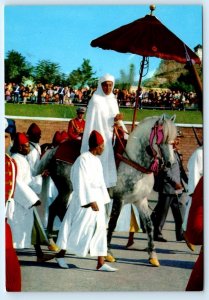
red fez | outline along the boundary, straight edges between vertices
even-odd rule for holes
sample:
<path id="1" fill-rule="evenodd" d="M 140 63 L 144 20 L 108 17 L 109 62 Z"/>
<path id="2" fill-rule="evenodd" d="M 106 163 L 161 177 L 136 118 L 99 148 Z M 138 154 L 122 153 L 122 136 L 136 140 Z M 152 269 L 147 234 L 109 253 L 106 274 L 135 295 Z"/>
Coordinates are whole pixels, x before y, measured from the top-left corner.
<path id="1" fill-rule="evenodd" d="M 68 139 L 68 135 L 66 131 L 61 131 L 63 132 L 57 131 L 56 131 L 54 135 L 52 143 L 55 145 L 58 145 L 65 140 Z"/>
<path id="2" fill-rule="evenodd" d="M 61 132 L 60 131 L 56 131 L 53 138 L 52 143 L 56 145 L 60 144 L 61 140 Z"/>
<path id="3" fill-rule="evenodd" d="M 95 148 L 100 145 L 104 143 L 104 140 L 102 136 L 98 131 L 94 130 L 93 130 L 90 135 L 89 140 L 89 148 L 91 149 Z"/>
<path id="4" fill-rule="evenodd" d="M 21 145 L 25 144 L 29 142 L 29 140 L 25 133 L 23 133 L 17 132 L 17 133 L 14 140 L 14 145 Z"/>
<path id="5" fill-rule="evenodd" d="M 29 136 L 39 135 L 41 134 L 41 130 L 37 124 L 36 123 L 32 123 L 29 127 L 27 133 Z"/>

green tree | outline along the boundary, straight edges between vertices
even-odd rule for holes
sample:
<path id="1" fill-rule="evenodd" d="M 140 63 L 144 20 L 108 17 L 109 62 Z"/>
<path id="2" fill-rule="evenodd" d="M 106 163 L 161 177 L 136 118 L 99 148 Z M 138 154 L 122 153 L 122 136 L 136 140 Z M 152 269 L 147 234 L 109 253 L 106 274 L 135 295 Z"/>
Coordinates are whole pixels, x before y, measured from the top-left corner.
<path id="1" fill-rule="evenodd" d="M 120 70 L 120 80 L 119 78 L 116 82 L 116 87 L 120 89 L 125 89 L 129 90 L 132 85 L 134 84 L 135 72 L 135 68 L 134 64 L 130 64 L 129 68 L 129 72 L 127 74 L 124 70 Z"/>
<path id="2" fill-rule="evenodd" d="M 8 51 L 5 61 L 5 80 L 6 82 L 10 82 L 21 83 L 23 77 L 30 77 L 32 73 L 33 68 L 31 64 L 25 60 L 27 59 L 18 52 L 13 50 L 12 51 Z"/>
<path id="3" fill-rule="evenodd" d="M 52 61 L 46 60 L 40 60 L 36 66 L 34 70 L 34 77 L 36 82 L 40 82 L 43 84 L 51 83 L 54 84 L 62 84 L 62 82 L 60 82 L 66 78 L 63 78 L 64 75 L 60 73 L 60 68 L 59 64 L 51 62 Z"/>
<path id="4" fill-rule="evenodd" d="M 94 77 L 95 73 L 91 65 L 90 64 L 90 60 L 88 59 L 83 59 L 83 62 L 81 66 L 77 69 L 72 71 L 69 75 L 67 79 L 68 84 L 72 86 L 74 88 L 81 88 L 85 86 L 86 85 L 91 86 L 95 86 L 95 82 L 98 80 Z"/>

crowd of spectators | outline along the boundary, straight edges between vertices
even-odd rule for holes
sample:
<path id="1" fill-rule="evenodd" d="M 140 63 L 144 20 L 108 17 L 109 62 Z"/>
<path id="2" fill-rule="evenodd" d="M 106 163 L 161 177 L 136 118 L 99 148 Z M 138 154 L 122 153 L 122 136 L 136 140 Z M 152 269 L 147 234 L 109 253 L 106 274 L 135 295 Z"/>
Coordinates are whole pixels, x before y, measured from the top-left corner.
<path id="1" fill-rule="evenodd" d="M 192 92 L 187 93 L 185 92 L 165 90 L 157 90 L 151 89 L 149 90 L 141 91 L 139 97 L 138 101 L 139 105 L 139 108 L 149 108 L 170 109 L 177 110 L 194 109 L 198 109 L 198 99 L 196 93 Z M 117 92 L 117 98 L 120 106 L 131 107 L 135 107 L 136 92 L 131 92 L 131 93 L 126 90 L 122 90 Z"/>
<path id="2" fill-rule="evenodd" d="M 87 104 L 92 95 L 94 90 L 88 87 L 85 87 L 81 89 L 73 89 L 67 86 L 58 86 L 51 84 L 47 84 L 43 85 L 41 82 L 36 85 L 27 85 L 12 83 L 8 83 L 10 84 L 5 84 L 5 101 L 8 103 L 20 103 L 24 104 L 28 103 L 43 104 L 50 104 L 54 103 L 61 104 L 69 104 L 78 103 Z"/>
<path id="3" fill-rule="evenodd" d="M 51 84 L 45 84 L 39 83 L 36 85 L 27 85 L 13 83 L 5 84 L 5 103 L 19 103 L 52 104 L 54 103 L 71 105 L 78 104 L 87 105 L 93 94 L 95 89 L 88 87 L 88 86 L 81 89 L 76 89 L 66 86 L 58 86 Z M 165 89 L 151 89 L 141 91 L 138 99 L 139 109 L 145 108 L 150 109 L 171 109 L 175 110 L 198 109 L 198 99 L 195 92 L 187 92 L 173 91 Z M 120 107 L 135 107 L 136 95 L 135 91 L 130 92 L 126 89 L 113 89 Z"/>

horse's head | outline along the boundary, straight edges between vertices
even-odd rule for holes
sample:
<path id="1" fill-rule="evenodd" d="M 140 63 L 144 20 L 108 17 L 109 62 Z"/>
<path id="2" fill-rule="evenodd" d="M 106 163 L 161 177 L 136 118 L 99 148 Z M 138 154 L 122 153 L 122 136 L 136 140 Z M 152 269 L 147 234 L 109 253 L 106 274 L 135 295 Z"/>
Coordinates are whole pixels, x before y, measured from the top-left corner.
<path id="1" fill-rule="evenodd" d="M 172 144 L 177 134 L 177 129 L 174 123 L 175 119 L 175 116 L 167 118 L 164 114 L 160 117 L 149 117 L 140 122 L 134 130 L 130 135 L 128 141 L 126 149 L 128 153 L 130 158 L 134 161 L 140 163 L 143 167 L 149 168 L 153 161 L 153 160 L 157 158 L 163 161 L 164 164 L 168 165 L 174 163 L 174 153 Z"/>
<path id="2" fill-rule="evenodd" d="M 155 139 L 153 142 L 153 147 L 157 153 L 157 157 L 162 160 L 162 161 L 166 166 L 170 166 L 175 160 L 173 146 L 174 141 L 177 135 L 177 129 L 174 123 L 176 117 L 175 115 L 170 118 L 169 118 L 164 115 L 162 115 L 160 119 L 155 123 L 156 129 L 156 134 Z"/>

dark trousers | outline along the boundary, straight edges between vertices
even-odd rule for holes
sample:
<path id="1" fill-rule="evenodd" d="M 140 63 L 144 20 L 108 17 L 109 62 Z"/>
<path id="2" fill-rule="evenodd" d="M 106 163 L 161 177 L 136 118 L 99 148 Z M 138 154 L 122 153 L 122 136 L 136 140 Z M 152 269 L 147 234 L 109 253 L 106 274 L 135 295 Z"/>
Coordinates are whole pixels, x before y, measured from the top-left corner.
<path id="1" fill-rule="evenodd" d="M 162 230 L 164 226 L 167 216 L 169 208 L 170 206 L 171 208 L 175 223 L 176 239 L 181 241 L 182 237 L 182 222 L 183 222 L 179 206 L 178 197 L 177 195 L 173 194 L 167 194 L 159 193 L 159 196 L 157 204 L 151 216 L 152 222 L 153 220 L 154 230 L 154 236 L 162 236 Z"/>
<path id="2" fill-rule="evenodd" d="M 59 104 L 63 104 L 64 102 L 64 95 L 63 94 L 59 94 Z"/>

